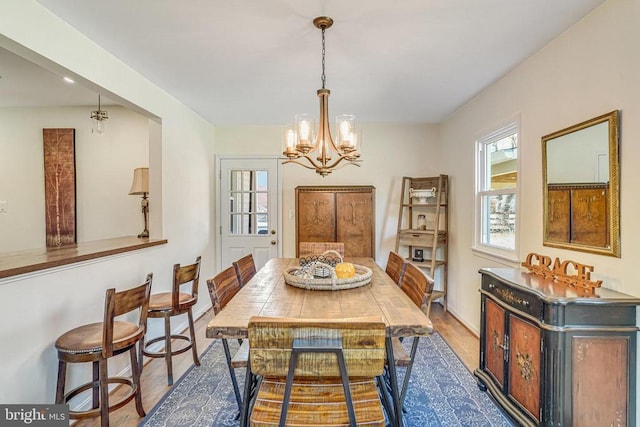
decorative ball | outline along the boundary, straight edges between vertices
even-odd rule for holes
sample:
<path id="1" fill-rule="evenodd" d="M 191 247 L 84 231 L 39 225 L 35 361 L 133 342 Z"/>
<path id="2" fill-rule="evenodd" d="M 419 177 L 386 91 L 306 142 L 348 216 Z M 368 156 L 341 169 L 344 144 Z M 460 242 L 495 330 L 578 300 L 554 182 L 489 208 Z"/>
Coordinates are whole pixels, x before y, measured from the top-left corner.
<path id="1" fill-rule="evenodd" d="M 355 274 L 355 269 L 353 264 L 348 262 L 341 262 L 336 265 L 335 268 L 336 275 L 338 279 L 352 278 Z"/>

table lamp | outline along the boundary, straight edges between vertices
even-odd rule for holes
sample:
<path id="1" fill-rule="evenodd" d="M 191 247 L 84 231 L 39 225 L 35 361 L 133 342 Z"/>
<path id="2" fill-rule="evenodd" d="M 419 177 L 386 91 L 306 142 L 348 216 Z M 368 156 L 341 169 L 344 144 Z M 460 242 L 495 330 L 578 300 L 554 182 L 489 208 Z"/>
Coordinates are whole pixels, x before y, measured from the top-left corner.
<path id="1" fill-rule="evenodd" d="M 149 191 L 148 168 L 144 167 L 134 169 L 133 180 L 129 194 L 130 195 L 142 195 L 141 207 L 144 219 L 144 230 L 137 236 L 140 238 L 145 238 L 149 237 L 148 224 L 148 215 L 149 205 L 147 195 Z"/>

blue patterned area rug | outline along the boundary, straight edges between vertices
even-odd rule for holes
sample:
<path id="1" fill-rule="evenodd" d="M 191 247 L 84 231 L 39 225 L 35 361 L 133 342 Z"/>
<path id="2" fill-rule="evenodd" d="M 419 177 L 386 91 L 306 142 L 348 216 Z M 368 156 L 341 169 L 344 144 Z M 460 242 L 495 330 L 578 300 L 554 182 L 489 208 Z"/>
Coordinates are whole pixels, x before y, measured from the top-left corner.
<path id="1" fill-rule="evenodd" d="M 479 390 L 475 379 L 439 334 L 435 333 L 429 337 L 421 338 L 405 402 L 405 426 L 411 427 L 492 426 L 513 426 L 487 394 Z M 238 426 L 239 422 L 236 418 L 237 408 L 221 343 L 217 340 L 202 354 L 200 367 L 192 366 L 147 415 L 140 425 L 146 427 L 196 427 Z M 237 370 L 237 376 L 242 390 L 244 370 Z M 411 340 L 405 340 L 405 345 L 409 348 Z M 238 343 L 230 341 L 230 347 Z M 404 369 L 399 369 L 400 377 Z"/>

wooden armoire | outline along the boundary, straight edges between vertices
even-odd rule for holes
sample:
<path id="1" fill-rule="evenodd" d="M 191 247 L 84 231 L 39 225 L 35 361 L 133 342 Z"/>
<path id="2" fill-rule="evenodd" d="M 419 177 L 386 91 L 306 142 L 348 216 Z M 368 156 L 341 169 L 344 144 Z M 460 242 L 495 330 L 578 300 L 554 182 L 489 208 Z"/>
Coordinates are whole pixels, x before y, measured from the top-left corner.
<path id="1" fill-rule="evenodd" d="M 296 219 L 296 256 L 299 256 L 299 242 L 343 242 L 345 246 L 345 257 L 375 257 L 375 188 L 371 186 L 300 186 L 295 189 Z"/>

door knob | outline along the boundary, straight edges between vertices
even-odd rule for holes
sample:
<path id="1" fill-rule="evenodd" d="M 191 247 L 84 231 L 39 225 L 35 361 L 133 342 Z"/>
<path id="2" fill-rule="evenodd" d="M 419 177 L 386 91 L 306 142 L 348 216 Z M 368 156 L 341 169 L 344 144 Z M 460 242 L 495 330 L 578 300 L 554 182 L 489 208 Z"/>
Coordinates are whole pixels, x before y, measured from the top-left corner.
<path id="1" fill-rule="evenodd" d="M 276 234 L 276 230 L 274 229 L 272 229 L 271 232 L 272 235 L 275 235 Z"/>
<path id="2" fill-rule="evenodd" d="M 277 241 L 276 243 L 276 240 L 272 240 L 271 243 L 272 245 L 276 245 Z"/>

